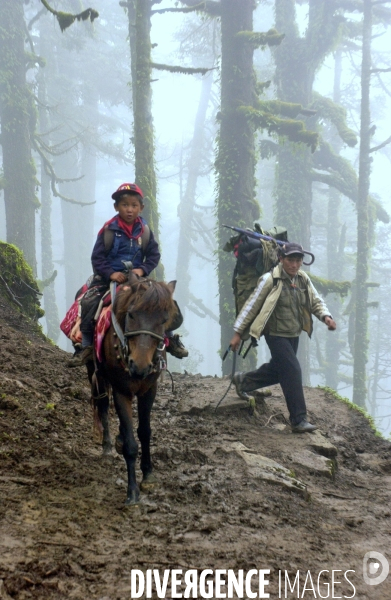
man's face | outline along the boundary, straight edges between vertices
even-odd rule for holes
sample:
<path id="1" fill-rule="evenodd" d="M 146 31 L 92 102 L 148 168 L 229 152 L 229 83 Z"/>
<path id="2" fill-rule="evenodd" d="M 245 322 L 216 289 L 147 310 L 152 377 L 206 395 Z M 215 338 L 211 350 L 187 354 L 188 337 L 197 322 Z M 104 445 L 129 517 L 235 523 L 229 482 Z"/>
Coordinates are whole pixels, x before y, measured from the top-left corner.
<path id="1" fill-rule="evenodd" d="M 301 268 L 303 260 L 303 256 L 300 254 L 294 254 L 284 257 L 280 257 L 280 261 L 282 264 L 285 271 L 290 277 L 294 277 L 297 273 L 300 268 Z"/>
<path id="2" fill-rule="evenodd" d="M 126 224 L 131 225 L 135 220 L 141 213 L 143 209 L 143 207 L 139 200 L 137 196 L 127 194 L 121 196 L 118 201 L 118 202 L 113 205 L 115 209 Z"/>

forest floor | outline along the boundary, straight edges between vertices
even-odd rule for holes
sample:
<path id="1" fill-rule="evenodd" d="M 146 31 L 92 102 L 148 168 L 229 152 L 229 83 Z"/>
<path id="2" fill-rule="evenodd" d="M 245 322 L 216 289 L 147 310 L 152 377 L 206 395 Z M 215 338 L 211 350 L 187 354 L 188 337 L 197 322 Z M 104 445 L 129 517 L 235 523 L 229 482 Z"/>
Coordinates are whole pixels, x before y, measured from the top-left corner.
<path id="1" fill-rule="evenodd" d="M 361 600 L 391 600 L 391 575 L 380 585 L 369 585 L 363 581 L 363 556 L 370 551 L 380 552 L 391 561 L 391 443 L 376 436 L 364 416 L 321 389 L 305 388 L 310 419 L 320 427 L 321 434 L 293 435 L 286 423 L 286 408 L 279 387 L 272 388 L 272 397 L 258 398 L 254 414 L 231 393 L 216 412 L 212 410 L 227 388 L 229 380 L 197 375 L 174 375 L 175 394 L 168 377 L 161 383 L 153 413 L 153 459 L 160 486 L 142 499 L 138 508 L 124 508 L 126 471 L 123 459 L 114 452 L 104 459 L 92 433 L 92 415 L 87 378 L 83 370 L 66 368 L 67 354 L 36 334 L 27 321 L 0 300 L 0 600 L 33 599 L 130 600 L 131 569 L 158 569 L 161 577 L 165 569 L 225 569 L 270 570 L 265 590 L 271 598 L 357 598 Z M 265 479 L 262 456 L 274 460 L 304 484 L 296 489 Z M 286 576 L 292 585 L 298 570 L 299 591 L 285 593 Z M 111 408 L 112 432 L 116 434 L 116 416 Z M 279 594 L 279 571 L 283 582 Z"/>

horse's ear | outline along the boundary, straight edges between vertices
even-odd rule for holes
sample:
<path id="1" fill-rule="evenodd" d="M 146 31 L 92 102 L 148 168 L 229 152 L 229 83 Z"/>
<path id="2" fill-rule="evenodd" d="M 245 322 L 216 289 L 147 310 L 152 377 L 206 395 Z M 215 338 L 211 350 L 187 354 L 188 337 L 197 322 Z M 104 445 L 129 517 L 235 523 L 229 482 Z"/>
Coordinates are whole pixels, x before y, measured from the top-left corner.
<path id="1" fill-rule="evenodd" d="M 176 286 L 177 281 L 175 280 L 173 280 L 171 281 L 167 284 L 167 287 L 170 289 L 171 293 L 172 294 L 173 294 Z"/>
<path id="2" fill-rule="evenodd" d="M 128 278 L 127 283 L 131 285 L 132 284 L 138 281 L 139 281 L 139 279 L 135 273 L 132 272 L 134 271 L 130 271 L 128 274 Z"/>

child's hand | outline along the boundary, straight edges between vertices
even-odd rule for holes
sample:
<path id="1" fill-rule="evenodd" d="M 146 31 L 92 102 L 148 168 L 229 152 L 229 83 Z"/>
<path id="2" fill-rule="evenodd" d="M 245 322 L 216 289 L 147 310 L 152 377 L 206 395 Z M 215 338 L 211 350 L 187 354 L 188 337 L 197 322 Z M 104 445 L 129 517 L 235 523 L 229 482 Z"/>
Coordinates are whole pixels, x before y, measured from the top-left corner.
<path id="1" fill-rule="evenodd" d="M 133 269 L 132 272 L 137 275 L 137 276 L 142 277 L 144 276 L 144 272 L 143 269 L 139 268 L 135 268 L 137 269 Z"/>
<path id="2" fill-rule="evenodd" d="M 127 275 L 121 272 L 115 272 L 110 275 L 110 279 L 113 281 L 115 281 L 118 283 L 123 283 L 127 281 Z"/>

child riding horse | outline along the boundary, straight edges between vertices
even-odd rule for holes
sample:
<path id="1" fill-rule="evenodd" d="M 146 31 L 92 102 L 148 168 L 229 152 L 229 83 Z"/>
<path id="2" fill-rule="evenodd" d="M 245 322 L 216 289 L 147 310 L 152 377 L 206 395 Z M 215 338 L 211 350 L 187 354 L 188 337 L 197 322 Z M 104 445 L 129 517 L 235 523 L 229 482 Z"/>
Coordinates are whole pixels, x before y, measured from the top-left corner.
<path id="1" fill-rule="evenodd" d="M 146 279 L 139 279 L 135 274 L 130 273 L 128 282 L 117 295 L 112 310 L 112 322 L 104 338 L 102 359 L 94 378 L 91 363 L 87 364 L 92 384 L 94 402 L 103 430 L 103 450 L 105 454 L 111 451 L 111 444 L 108 421 L 108 411 L 109 401 L 106 391 L 106 383 L 111 384 L 115 407 L 119 420 L 119 434 L 116 440 L 117 451 L 123 454 L 127 466 L 128 480 L 126 505 L 138 504 L 139 498 L 139 488 L 136 481 L 135 464 L 138 453 L 138 445 L 134 436 L 132 420 L 132 401 L 137 395 L 139 425 L 137 431 L 141 446 L 141 470 L 143 475 L 141 489 L 145 489 L 157 482 L 152 472 L 152 464 L 150 454 L 150 440 L 151 436 L 150 415 L 157 389 L 157 381 L 164 363 L 162 356 L 165 333 L 176 313 L 176 307 L 172 297 L 176 282 L 167 284 Z"/>

